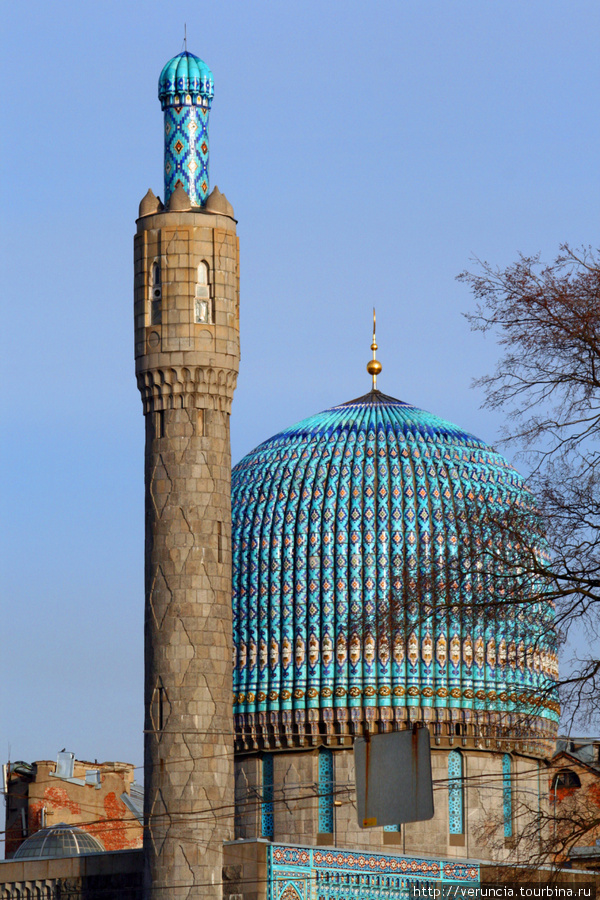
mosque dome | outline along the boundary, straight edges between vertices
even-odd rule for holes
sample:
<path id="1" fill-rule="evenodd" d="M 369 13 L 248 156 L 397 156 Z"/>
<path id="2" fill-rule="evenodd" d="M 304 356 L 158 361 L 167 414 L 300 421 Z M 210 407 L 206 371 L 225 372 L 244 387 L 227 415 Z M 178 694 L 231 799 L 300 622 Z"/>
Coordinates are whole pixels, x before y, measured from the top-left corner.
<path id="1" fill-rule="evenodd" d="M 163 68 L 159 77 L 158 90 L 158 96 L 163 109 L 170 106 L 196 105 L 210 105 L 214 92 L 214 84 L 212 71 L 206 63 L 198 57 L 186 50 L 169 60 Z"/>
<path id="2" fill-rule="evenodd" d="M 13 859 L 52 858 L 58 858 L 99 853 L 104 852 L 105 848 L 99 839 L 78 827 L 64 823 L 61 823 L 41 829 L 30 836 L 21 844 L 14 854 Z"/>
<path id="3" fill-rule="evenodd" d="M 235 655 L 234 684 L 237 744 L 239 748 L 292 746 L 349 735 L 406 727 L 417 720 L 450 731 L 457 722 L 479 736 L 523 735 L 545 743 L 555 735 L 559 713 L 552 689 L 557 674 L 552 606 L 544 597 L 543 580 L 519 561 L 526 542 L 538 563 L 546 558 L 533 500 L 521 477 L 499 453 L 458 427 L 416 407 L 373 390 L 365 396 L 321 412 L 272 437 L 240 461 L 232 473 L 233 606 Z M 527 542 L 514 524 L 526 522 Z"/>

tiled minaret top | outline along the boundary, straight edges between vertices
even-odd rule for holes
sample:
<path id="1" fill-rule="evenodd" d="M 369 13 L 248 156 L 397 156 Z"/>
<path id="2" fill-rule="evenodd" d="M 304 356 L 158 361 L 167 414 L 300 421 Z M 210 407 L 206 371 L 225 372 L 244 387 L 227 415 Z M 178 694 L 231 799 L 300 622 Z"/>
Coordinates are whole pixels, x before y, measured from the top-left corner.
<path id="1" fill-rule="evenodd" d="M 199 58 L 186 50 L 174 57 L 164 66 L 159 78 L 158 95 L 164 114 L 165 141 L 164 146 L 164 176 L 165 206 L 179 181 L 189 197 L 192 205 L 204 206 L 208 197 L 209 189 L 208 161 L 209 153 L 208 118 L 214 92 L 213 76 L 209 67 Z"/>

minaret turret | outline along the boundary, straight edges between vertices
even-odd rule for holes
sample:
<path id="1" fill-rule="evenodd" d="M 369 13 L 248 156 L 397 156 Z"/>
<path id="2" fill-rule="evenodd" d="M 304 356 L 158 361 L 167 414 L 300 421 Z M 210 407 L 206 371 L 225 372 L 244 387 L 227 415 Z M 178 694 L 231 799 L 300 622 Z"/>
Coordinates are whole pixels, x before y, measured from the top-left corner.
<path id="1" fill-rule="evenodd" d="M 179 181 L 187 194 L 193 206 L 204 206 L 209 195 L 209 152 L 208 119 L 214 91 L 213 76 L 211 70 L 203 61 L 186 50 L 173 58 L 164 66 L 159 79 L 158 94 L 164 114 L 164 189 L 166 206 Z"/>
<path id="2" fill-rule="evenodd" d="M 216 188 L 208 199 L 208 110 L 213 89 L 211 71 L 188 52 L 168 62 L 161 76 L 161 100 L 166 113 L 165 162 L 165 206 L 150 190 L 141 202 L 135 241 L 135 350 L 137 383 L 141 392 L 146 426 L 145 473 L 145 819 L 144 842 L 146 900 L 190 897 L 190 885 L 197 885 L 197 895 L 212 900 L 222 897 L 222 842 L 233 838 L 234 773 L 233 768 L 230 459 L 229 417 L 239 364 L 239 276 L 236 225 L 231 205 Z"/>

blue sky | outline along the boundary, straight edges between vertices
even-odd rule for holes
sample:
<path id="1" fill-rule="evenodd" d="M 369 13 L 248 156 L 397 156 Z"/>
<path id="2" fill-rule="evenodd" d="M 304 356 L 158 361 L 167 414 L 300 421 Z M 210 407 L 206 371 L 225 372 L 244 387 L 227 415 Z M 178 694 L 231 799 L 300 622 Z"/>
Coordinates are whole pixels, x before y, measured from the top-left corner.
<path id="1" fill-rule="evenodd" d="M 211 121 L 211 178 L 234 205 L 241 245 L 242 367 L 231 420 L 234 462 L 262 440 L 309 414 L 367 392 L 371 310 L 377 306 L 381 390 L 424 407 L 495 444 L 502 419 L 481 407 L 470 380 L 493 367 L 497 352 L 493 341 L 471 334 L 462 314 L 473 306 L 467 287 L 454 279 L 475 257 L 506 265 L 520 252 L 552 256 L 561 242 L 596 244 L 599 201 L 599 5 L 595 2 L 458 0 L 451 2 L 239 2 L 49 3 L 31 0 L 25 13 L 14 4 L 3 5 L 3 316 L 2 467 L 5 475 L 1 551 L 4 620 L 1 671 L 5 707 L 0 716 L 0 757 L 50 759 L 65 745 L 79 757 L 142 762 L 143 514 L 143 417 L 133 371 L 132 298 L 132 240 L 139 201 L 149 187 L 162 196 L 162 116 L 155 89 L 162 65 L 180 50 L 186 21 L 189 49 L 209 62 L 216 82 Z"/>

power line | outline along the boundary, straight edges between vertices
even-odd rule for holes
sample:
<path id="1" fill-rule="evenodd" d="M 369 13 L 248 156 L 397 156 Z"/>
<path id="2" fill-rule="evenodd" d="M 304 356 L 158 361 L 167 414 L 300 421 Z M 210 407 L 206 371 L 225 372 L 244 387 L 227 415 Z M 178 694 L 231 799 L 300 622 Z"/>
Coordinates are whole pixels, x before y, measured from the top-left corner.
<path id="1" fill-rule="evenodd" d="M 212 804 L 208 807 L 202 807 L 192 812 L 179 813 L 171 812 L 152 814 L 147 818 L 152 822 L 157 822 L 163 819 L 168 820 L 171 824 L 189 822 L 207 823 L 228 818 L 237 812 L 243 814 L 256 811 L 266 802 L 258 785 L 257 788 L 249 788 L 246 795 L 253 798 L 249 801 L 238 795 L 234 803 L 216 805 Z M 294 788 L 311 788 L 310 792 L 278 795 L 284 789 L 275 787 L 273 798 L 269 802 L 276 805 L 305 801 L 315 803 L 324 798 L 341 799 L 353 804 L 353 797 L 347 795 L 354 794 L 355 787 L 353 783 L 330 790 L 319 791 L 317 782 L 307 781 L 295 783 Z M 472 786 L 476 788 L 501 789 L 499 782 L 503 782 L 505 776 L 501 773 L 480 773 L 463 776 L 460 780 L 464 786 Z M 96 825 L 104 825 L 108 827 L 113 823 L 121 823 L 131 828 L 140 821 L 133 815 L 118 819 L 99 818 L 76 823 L 80 827 L 92 827 Z M 517 784 L 522 776 L 538 774 L 539 769 L 536 767 L 512 774 L 511 786 L 522 793 L 526 786 Z M 432 781 L 434 792 L 445 791 L 454 778 L 439 778 Z M 1 835 L 8 831 L 0 831 Z"/>

